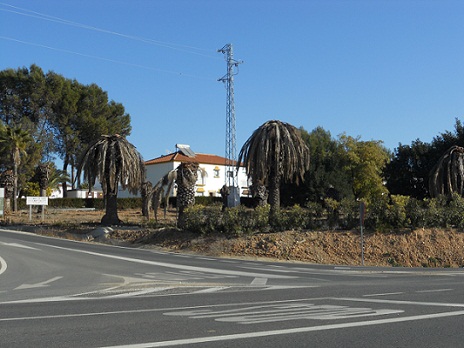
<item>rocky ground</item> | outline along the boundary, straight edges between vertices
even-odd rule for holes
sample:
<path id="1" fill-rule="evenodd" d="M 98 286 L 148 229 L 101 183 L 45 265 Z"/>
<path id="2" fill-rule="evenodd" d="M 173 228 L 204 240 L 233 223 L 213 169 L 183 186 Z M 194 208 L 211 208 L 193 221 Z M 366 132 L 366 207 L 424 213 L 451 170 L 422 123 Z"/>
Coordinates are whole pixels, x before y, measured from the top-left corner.
<path id="1" fill-rule="evenodd" d="M 264 258 L 271 260 L 280 260 L 339 265 L 361 265 L 361 240 L 359 231 L 288 231 L 280 233 L 269 233 L 229 238 L 220 234 L 205 236 L 178 230 L 174 227 L 150 228 L 138 211 L 120 211 L 119 216 L 125 223 L 121 226 L 103 229 L 98 224 L 104 212 L 83 210 L 58 210 L 48 209 L 44 215 L 35 213 L 29 218 L 29 212 L 25 211 L 5 216 L 2 224 L 6 227 L 30 231 L 35 233 L 91 242 L 99 242 L 146 248 L 160 248 L 174 252 L 195 253 L 221 257 Z M 419 267 L 464 267 L 464 232 L 453 229 L 443 230 L 435 229 L 421 230 L 412 231 L 364 232 L 364 264 L 372 266 Z M 174 218 L 171 214 L 167 219 L 172 222 Z"/>

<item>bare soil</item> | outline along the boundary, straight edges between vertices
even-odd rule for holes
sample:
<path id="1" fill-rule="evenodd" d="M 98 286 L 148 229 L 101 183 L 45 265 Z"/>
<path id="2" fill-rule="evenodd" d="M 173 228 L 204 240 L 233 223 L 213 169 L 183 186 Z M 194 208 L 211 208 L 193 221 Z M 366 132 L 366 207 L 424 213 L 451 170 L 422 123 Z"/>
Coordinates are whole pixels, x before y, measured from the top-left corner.
<path id="1" fill-rule="evenodd" d="M 344 265 L 361 265 L 361 240 L 359 231 L 289 231 L 278 233 L 260 233 L 249 236 L 229 237 L 220 234 L 204 236 L 176 229 L 174 212 L 170 212 L 164 222 L 170 222 L 172 226 L 158 229 L 150 228 L 139 211 L 131 210 L 119 211 L 119 217 L 124 222 L 124 226 L 113 226 L 111 232 L 95 239 L 92 234 L 99 226 L 104 211 L 48 209 L 44 214 L 33 212 L 30 218 L 29 211 L 22 211 L 6 215 L 1 223 L 4 227 L 71 239 L 147 248 L 159 248 L 173 252 L 194 253 L 220 257 L 233 257 L 276 260 L 296 261 L 321 264 Z M 464 267 L 464 232 L 454 229 L 421 229 L 400 231 L 380 232 L 369 231 L 364 233 L 364 265 L 369 266 L 426 267 Z"/>

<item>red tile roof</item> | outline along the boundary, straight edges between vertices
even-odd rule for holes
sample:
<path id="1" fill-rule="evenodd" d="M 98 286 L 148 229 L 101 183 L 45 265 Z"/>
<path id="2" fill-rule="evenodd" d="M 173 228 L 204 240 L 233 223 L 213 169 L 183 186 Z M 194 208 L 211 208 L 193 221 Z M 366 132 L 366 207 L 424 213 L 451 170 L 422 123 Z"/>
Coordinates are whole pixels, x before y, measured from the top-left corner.
<path id="1" fill-rule="evenodd" d="M 176 161 L 179 162 L 197 162 L 202 164 L 225 165 L 226 158 L 220 156 L 208 154 L 204 154 L 196 153 L 194 157 L 190 157 L 186 156 L 179 152 L 176 152 L 146 161 L 144 165 L 150 165 L 155 164 L 172 162 Z"/>

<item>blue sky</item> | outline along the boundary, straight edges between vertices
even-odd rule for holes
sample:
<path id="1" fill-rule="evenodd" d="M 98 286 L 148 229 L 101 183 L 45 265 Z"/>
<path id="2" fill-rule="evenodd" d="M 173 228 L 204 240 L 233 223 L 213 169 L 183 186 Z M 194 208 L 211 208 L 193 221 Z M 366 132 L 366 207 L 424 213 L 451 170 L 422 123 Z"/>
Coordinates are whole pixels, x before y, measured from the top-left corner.
<path id="1" fill-rule="evenodd" d="M 190 144 L 195 152 L 225 155 L 226 90 L 224 84 L 216 81 L 226 73 L 225 57 L 216 51 L 228 43 L 233 43 L 234 58 L 244 61 L 235 77 L 235 102 L 238 151 L 254 130 L 267 120 L 278 119 L 310 131 L 320 125 L 335 137 L 343 132 L 363 140 L 382 140 L 391 151 L 400 143 L 409 144 L 416 139 L 429 142 L 440 133 L 454 128 L 456 118 L 462 119 L 464 111 L 464 2 L 447 0 L 353 1 L 319 0 L 240 0 L 232 1 L 210 0 L 39 0 L 0 0 L 0 70 L 37 64 L 46 72 L 51 70 L 85 84 L 95 83 L 108 92 L 109 98 L 123 104 L 132 119 L 132 133 L 129 138 L 146 160 L 174 151 L 176 143 Z"/>

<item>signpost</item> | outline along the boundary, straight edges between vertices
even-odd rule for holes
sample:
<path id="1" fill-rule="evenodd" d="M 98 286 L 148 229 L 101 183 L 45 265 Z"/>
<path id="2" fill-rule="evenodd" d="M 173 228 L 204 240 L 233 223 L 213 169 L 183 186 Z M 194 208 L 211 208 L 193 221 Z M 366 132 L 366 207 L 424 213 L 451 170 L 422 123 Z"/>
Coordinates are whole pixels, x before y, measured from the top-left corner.
<path id="1" fill-rule="evenodd" d="M 30 196 L 26 197 L 26 204 L 29 205 L 29 221 L 33 220 L 32 219 L 32 206 L 36 206 L 38 205 L 43 206 L 47 206 L 48 204 L 48 197 L 41 197 L 33 196 Z M 43 207 L 42 212 L 42 221 L 44 221 L 44 213 L 45 209 Z"/>
<path id="2" fill-rule="evenodd" d="M 366 208 L 365 209 L 365 204 L 364 202 L 360 202 L 360 222 L 361 240 L 361 262 L 363 267 L 364 265 L 364 246 L 363 229 L 365 212 Z"/>

